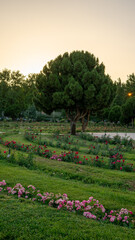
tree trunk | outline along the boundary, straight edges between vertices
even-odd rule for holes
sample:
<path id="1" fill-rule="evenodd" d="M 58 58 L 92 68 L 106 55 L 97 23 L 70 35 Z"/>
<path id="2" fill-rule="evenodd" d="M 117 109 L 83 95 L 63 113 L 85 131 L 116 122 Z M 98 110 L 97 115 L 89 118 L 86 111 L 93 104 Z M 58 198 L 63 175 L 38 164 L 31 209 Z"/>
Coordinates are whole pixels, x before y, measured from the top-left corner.
<path id="1" fill-rule="evenodd" d="M 87 117 L 87 121 L 84 116 L 82 119 L 82 132 L 85 132 L 85 130 L 88 124 L 90 116 L 90 111 L 88 111 Z"/>
<path id="2" fill-rule="evenodd" d="M 76 135 L 76 122 L 75 121 L 71 121 L 71 135 Z"/>
<path id="3" fill-rule="evenodd" d="M 85 132 L 86 125 L 85 124 L 85 118 L 82 118 L 82 132 Z"/>

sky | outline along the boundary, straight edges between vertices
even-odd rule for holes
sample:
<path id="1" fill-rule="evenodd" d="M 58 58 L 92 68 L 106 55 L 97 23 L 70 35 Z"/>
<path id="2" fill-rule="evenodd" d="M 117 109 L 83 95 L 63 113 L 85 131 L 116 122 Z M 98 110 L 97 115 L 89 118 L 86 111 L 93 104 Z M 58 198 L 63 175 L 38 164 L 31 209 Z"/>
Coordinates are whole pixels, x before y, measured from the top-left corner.
<path id="1" fill-rule="evenodd" d="M 109 74 L 113 81 L 120 79 L 124 82 L 127 80 L 127 76 L 135 72 L 135 0 L 0 0 L 0 71 L 6 68 L 12 71 L 20 70 L 21 73 L 27 76 L 30 73 L 39 73 L 47 62 L 54 59 L 59 55 L 76 50 L 83 50 L 92 53 L 95 57 L 99 58 L 99 63 L 103 62 L 105 66 L 105 70 L 106 74 Z"/>

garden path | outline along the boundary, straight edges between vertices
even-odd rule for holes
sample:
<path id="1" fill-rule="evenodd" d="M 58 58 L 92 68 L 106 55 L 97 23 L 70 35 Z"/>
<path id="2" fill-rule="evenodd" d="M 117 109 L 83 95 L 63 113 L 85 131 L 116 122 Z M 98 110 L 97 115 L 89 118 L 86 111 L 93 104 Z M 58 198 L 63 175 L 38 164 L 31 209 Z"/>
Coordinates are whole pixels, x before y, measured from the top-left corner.
<path id="1" fill-rule="evenodd" d="M 92 135 L 100 137 L 104 135 L 106 135 L 104 134 L 111 136 L 109 137 L 114 137 L 115 135 L 119 135 L 121 138 L 126 137 L 133 138 L 131 139 L 135 140 L 135 133 L 125 133 L 111 132 L 104 132 L 100 133 L 102 132 L 98 133 L 100 132 L 96 133 L 89 132 L 89 134 L 94 134 Z"/>

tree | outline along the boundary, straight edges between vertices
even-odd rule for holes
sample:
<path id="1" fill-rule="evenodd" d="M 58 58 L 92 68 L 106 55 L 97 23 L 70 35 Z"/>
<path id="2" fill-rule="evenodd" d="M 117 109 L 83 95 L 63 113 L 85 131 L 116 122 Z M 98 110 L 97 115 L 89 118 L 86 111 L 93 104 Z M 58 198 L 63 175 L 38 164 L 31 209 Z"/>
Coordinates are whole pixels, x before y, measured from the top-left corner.
<path id="1" fill-rule="evenodd" d="M 113 122 L 117 123 L 120 119 L 121 115 L 121 106 L 117 105 L 116 105 L 112 107 L 111 107 L 108 118 L 109 118 L 110 121 Z"/>
<path id="2" fill-rule="evenodd" d="M 23 115 L 22 114 L 29 106 L 33 104 L 33 100 L 35 91 L 36 90 L 35 85 L 36 74 L 30 74 L 27 79 L 18 71 L 14 71 L 12 72 L 6 69 L 1 72 L 0 73 L 0 113 L 4 118 L 4 114 L 5 115 L 14 119 L 19 117 Z"/>
<path id="3" fill-rule="evenodd" d="M 67 118 L 71 121 L 71 134 L 75 135 L 76 131 L 76 123 L 79 119 L 83 119 L 85 116 L 89 116 L 90 112 L 94 112 L 107 106 L 111 95 L 111 87 L 112 81 L 108 75 L 105 75 L 105 68 L 103 63 L 99 64 L 99 60 L 92 54 L 88 52 L 80 51 L 75 51 L 69 54 L 67 53 L 60 55 L 55 59 L 49 62 L 44 66 L 43 70 L 38 75 L 36 79 L 36 85 L 38 92 L 35 101 L 36 106 L 40 109 L 46 113 L 50 114 L 54 110 L 65 109 Z"/>
<path id="4" fill-rule="evenodd" d="M 25 79 L 24 75 L 23 75 L 18 71 L 12 71 L 14 72 L 10 72 L 10 74 L 8 82 L 9 90 L 7 94 L 8 104 L 7 104 L 5 112 L 6 116 L 10 117 L 14 119 L 19 117 L 21 116 L 21 112 L 25 110 L 28 104 L 26 102 L 26 98 L 25 89 L 23 85 L 24 83 L 25 85 Z"/>
<path id="5" fill-rule="evenodd" d="M 135 74 L 133 73 L 129 75 L 127 80 L 126 82 L 126 86 L 127 94 L 129 92 L 133 93 L 134 97 L 135 95 Z"/>
<path id="6" fill-rule="evenodd" d="M 7 96 L 9 91 L 9 87 L 8 83 L 10 76 L 10 70 L 5 69 L 5 71 L 4 69 L 1 73 L 0 71 L 0 114 L 4 119 L 5 112 L 8 105 L 8 100 Z"/>
<path id="7" fill-rule="evenodd" d="M 135 111 L 135 96 L 128 98 L 126 102 L 122 107 L 122 116 L 121 118 L 124 123 L 130 123 L 132 120 L 132 127 L 134 127 Z"/>
<path id="8" fill-rule="evenodd" d="M 126 84 L 122 83 L 121 84 L 121 79 L 118 79 L 118 82 L 115 82 L 116 88 L 116 94 L 112 102 L 111 107 L 116 106 L 121 106 L 125 103 L 127 96 Z"/>
<path id="9" fill-rule="evenodd" d="M 30 104 L 27 110 L 23 112 L 23 117 L 31 119 L 34 119 L 35 120 L 37 116 L 37 112 L 34 104 L 31 105 Z"/>

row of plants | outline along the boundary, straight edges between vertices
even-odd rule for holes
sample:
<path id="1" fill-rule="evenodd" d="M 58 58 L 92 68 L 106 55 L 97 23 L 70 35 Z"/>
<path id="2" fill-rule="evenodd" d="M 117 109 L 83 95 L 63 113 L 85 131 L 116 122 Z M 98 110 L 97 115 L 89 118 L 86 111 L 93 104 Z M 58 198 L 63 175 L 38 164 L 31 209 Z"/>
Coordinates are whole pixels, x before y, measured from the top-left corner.
<path id="1" fill-rule="evenodd" d="M 115 136 L 111 138 L 109 135 L 105 134 L 100 137 L 95 136 L 92 134 L 81 133 L 80 132 L 79 137 L 85 140 L 98 142 L 99 143 L 104 143 L 106 142 L 112 144 L 118 144 L 131 147 L 131 149 L 133 145 L 133 141 L 130 137 L 130 140 L 128 136 L 127 138 L 126 136 L 122 138 L 118 135 L 115 135 Z"/>
<path id="2" fill-rule="evenodd" d="M 31 142 L 34 142 L 41 145 L 45 145 L 58 148 L 61 148 L 65 150 L 78 151 L 80 148 L 78 141 L 74 141 L 76 140 L 72 138 L 69 139 L 70 136 L 66 137 L 68 136 L 61 135 L 63 136 L 58 136 L 57 135 L 56 140 L 54 143 L 55 136 L 54 136 L 50 139 L 47 138 L 41 139 L 41 134 L 39 134 L 35 135 L 34 133 L 30 132 L 25 132 L 25 136 L 24 134 L 25 139 L 26 139 Z"/>
<path id="3" fill-rule="evenodd" d="M 112 180 L 108 181 L 109 180 L 106 181 L 102 179 L 99 179 L 98 176 L 93 175 L 89 174 L 89 171 L 92 169 L 86 169 L 86 172 L 85 170 L 81 168 L 81 172 L 80 169 L 78 172 L 78 167 L 77 165 L 69 171 L 68 166 L 65 167 L 67 168 L 59 168 L 59 164 L 58 166 L 54 168 L 54 165 L 50 162 L 49 166 L 48 163 L 49 162 L 42 163 L 44 164 L 39 164 L 34 157 L 35 156 L 31 153 L 28 154 L 24 153 L 17 152 L 18 154 L 13 153 L 9 155 L 8 153 L 7 155 L 7 151 L 2 152 L 1 150 L 0 153 L 0 160 L 3 160 L 4 162 L 8 162 L 12 164 L 27 168 L 30 170 L 38 170 L 48 174 L 48 175 L 58 177 L 58 178 L 74 180 L 80 181 L 84 183 L 91 184 L 97 183 L 102 186 L 112 186 L 115 188 L 119 186 L 119 188 L 126 189 L 130 187 L 130 185 L 125 182 L 121 181 L 116 182 Z M 82 166 L 79 166 L 79 170 L 80 168 Z"/>
<path id="4" fill-rule="evenodd" d="M 122 155 L 118 153 L 110 157 L 109 156 L 108 162 L 104 161 L 103 157 L 99 157 L 98 155 L 95 157 L 90 157 L 90 159 L 87 158 L 89 157 L 83 156 L 83 158 L 79 156 L 78 152 L 71 152 L 65 153 L 66 152 L 59 154 L 60 155 L 54 154 L 50 159 L 61 161 L 69 162 L 73 162 L 77 164 L 87 165 L 104 168 L 109 169 L 119 170 L 129 172 L 135 171 L 135 168 L 133 168 L 133 164 L 129 163 L 125 163 L 125 160 L 124 160 Z"/>
<path id="5" fill-rule="evenodd" d="M 110 144 L 106 141 L 104 141 L 106 142 L 101 144 L 97 143 L 93 145 L 90 145 L 88 151 L 86 151 L 86 155 L 87 154 L 95 155 L 95 157 L 91 159 L 91 165 L 101 167 L 114 169 L 118 169 L 128 171 L 132 171 L 133 169 L 133 164 L 129 163 L 125 164 L 125 159 L 122 163 L 123 153 L 124 152 L 125 152 L 131 147 L 127 146 L 117 145 L 110 148 L 109 145 Z M 66 139 L 69 145 L 67 149 L 68 150 L 71 152 L 72 152 L 71 144 L 75 141 L 73 137 L 69 135 L 57 135 L 57 139 Z M 26 134 L 27 140 L 31 141 L 29 140 L 33 139 L 38 143 L 39 143 L 38 137 L 32 133 L 27 132 Z M 44 142 L 40 141 L 43 143 L 49 143 L 49 146 L 56 147 L 64 146 L 64 145 L 63 143 L 59 144 L 54 143 L 52 137 L 51 138 L 49 141 Z M 79 162 L 75 161 L 74 156 L 72 159 L 75 163 L 86 164 L 88 164 L 88 161 L 87 163 L 83 161 L 80 160 Z M 102 156 L 108 157 L 109 158 L 109 162 L 108 164 L 104 161 Z M 115 160 L 116 156 L 118 156 L 120 157 Z M 55 156 L 53 156 L 52 159 L 54 158 L 55 160 Z M 75 149 L 74 151 L 78 151 L 78 148 L 77 150 Z M 63 147 L 64 151 L 66 149 Z M 69 143 L 69 139 L 71 140 Z M 56 159 L 60 159 L 59 157 Z M 68 160 L 66 161 L 70 161 L 72 160 Z M 85 140 L 84 144 L 86 142 Z M 99 156 L 100 154 L 100 158 Z M 98 161 L 97 159 L 98 157 Z"/>
<path id="6" fill-rule="evenodd" d="M 81 144 L 81 148 L 83 146 L 87 147 L 87 145 L 86 141 L 84 142 L 79 142 L 79 140 L 72 137 L 73 136 L 67 135 L 60 135 L 56 137 L 56 141 L 54 141 L 54 137 L 50 136 L 49 137 L 51 139 L 49 139 L 45 137 L 43 141 L 43 138 L 41 141 L 41 136 L 42 135 L 38 136 L 33 133 L 29 132 L 25 132 L 25 139 L 27 139 L 29 141 L 34 142 L 41 145 L 45 145 L 53 147 L 60 148 L 64 150 L 77 151 L 79 151 Z M 131 150 L 131 147 L 118 144 L 117 145 L 116 147 L 109 146 L 109 142 L 107 141 L 106 141 L 101 144 L 97 143 L 95 143 L 92 145 L 90 145 L 88 150 L 86 153 L 88 154 L 105 156 L 110 157 L 110 156 L 115 154 L 118 152 L 125 152 Z"/>
<path id="7" fill-rule="evenodd" d="M 58 155 L 57 156 L 56 151 L 52 151 L 48 149 L 46 145 L 42 146 L 40 145 L 38 146 L 30 144 L 24 145 L 26 144 L 20 144 L 15 141 L 6 141 L 4 142 L 0 137 L 0 143 L 9 148 L 9 153 L 10 151 L 10 149 L 14 149 L 29 153 L 36 154 L 45 158 L 48 158 L 60 161 L 70 162 L 74 162 L 76 164 L 80 164 L 93 166 L 105 168 L 131 172 L 135 170 L 132 163 L 126 163 L 124 159 L 123 158 L 122 154 L 121 154 L 117 152 L 116 154 L 116 148 L 115 151 L 112 150 L 108 159 L 108 163 L 107 161 L 104 161 L 103 157 L 97 155 L 94 157 L 90 157 L 79 155 L 79 152 L 77 151 L 60 152 L 62 153 Z M 9 155 L 8 153 L 7 157 Z M 6 150 L 5 153 L 6 155 Z"/>
<path id="8" fill-rule="evenodd" d="M 57 131 L 55 130 L 59 128 L 59 132 L 61 129 L 61 125 L 64 130 L 66 130 L 63 132 L 68 132 L 66 131 L 70 130 L 70 123 L 68 122 L 58 123 L 60 122 L 55 123 L 51 122 L 34 122 L 30 123 L 27 121 L 24 122 L 23 119 L 20 119 L 20 121 L 9 121 L 5 119 L 4 121 L 0 121 L 0 128 L 4 127 L 2 126 L 9 128 L 16 127 L 16 128 L 21 126 L 22 127 L 31 127 L 36 129 L 38 127 L 40 130 L 41 126 L 43 130 L 47 132 L 51 132 L 49 130 L 52 132 Z M 87 128 L 87 131 L 92 132 L 128 132 L 126 131 L 134 132 L 134 129 L 130 128 L 127 128 L 127 126 L 120 126 L 113 123 L 107 122 L 109 123 L 103 122 L 89 121 Z M 81 131 L 81 123 L 79 122 L 77 122 L 77 132 L 80 128 Z"/>
<path id="9" fill-rule="evenodd" d="M 119 135 L 115 135 L 115 136 L 111 138 L 110 135 L 107 135 L 105 134 L 100 137 L 94 136 L 93 134 L 89 134 L 81 132 L 81 133 L 77 135 L 77 139 L 76 139 L 69 135 L 60 135 L 60 131 L 58 131 L 53 134 L 53 139 L 55 139 L 60 142 L 63 142 L 68 144 L 70 142 L 72 144 L 77 144 L 79 145 L 78 141 L 79 138 L 85 140 L 94 142 L 99 143 L 104 143 L 117 144 L 128 147 L 133 147 L 133 139 L 130 138 L 125 136 L 126 137 L 121 138 Z M 34 135 L 39 135 L 39 133 L 37 130 L 35 134 L 32 132 L 30 133 L 26 131 L 25 134 L 25 138 L 30 140 L 33 141 L 35 140 L 35 136 Z M 40 137 L 41 139 L 41 134 L 42 130 L 40 128 Z M 81 143 L 82 145 L 82 142 Z"/>
<path id="10" fill-rule="evenodd" d="M 26 154 L 28 155 L 20 154 L 20 152 L 17 156 L 13 153 L 10 153 L 10 150 L 9 152 L 5 151 L 3 153 L 0 149 L 0 160 L 4 160 L 10 163 L 20 165 L 18 166 L 23 166 L 29 169 L 33 169 L 34 166 L 35 168 L 34 157 L 32 153 Z"/>
<path id="11" fill-rule="evenodd" d="M 25 188 L 19 183 L 16 184 L 13 188 L 7 185 L 5 180 L 4 180 L 0 182 L 0 192 L 2 192 L 12 196 L 15 196 L 20 199 L 26 199 L 44 204 L 46 204 L 51 207 L 57 208 L 58 210 L 63 209 L 67 210 L 68 211 L 80 214 L 87 218 L 92 219 L 99 221 L 103 221 L 110 222 L 116 224 L 133 228 L 135 228 L 135 214 L 127 209 L 122 208 L 119 210 L 108 210 L 97 200 L 92 196 L 87 200 L 84 200 L 80 202 L 79 200 L 70 200 L 65 192 L 62 196 L 59 192 L 59 194 L 49 193 L 47 192 L 42 194 L 38 189 L 32 185 L 29 185 L 29 186 Z"/>

